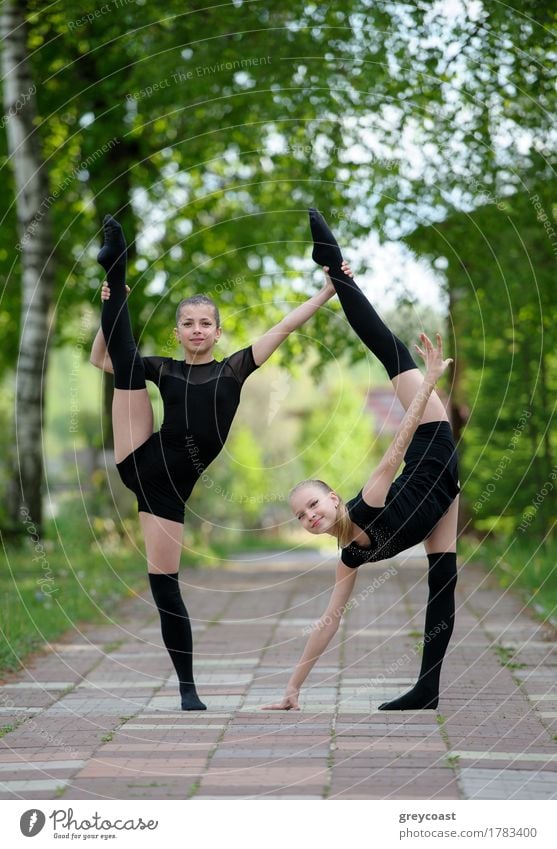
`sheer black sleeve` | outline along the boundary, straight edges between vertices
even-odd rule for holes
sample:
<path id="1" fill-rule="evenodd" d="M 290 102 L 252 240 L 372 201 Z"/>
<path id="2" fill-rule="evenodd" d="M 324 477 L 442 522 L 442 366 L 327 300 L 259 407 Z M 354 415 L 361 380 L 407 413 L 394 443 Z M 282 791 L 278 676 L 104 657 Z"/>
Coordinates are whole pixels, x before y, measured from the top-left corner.
<path id="1" fill-rule="evenodd" d="M 162 368 L 165 362 L 169 359 L 168 357 L 154 356 L 142 357 L 143 364 L 145 369 L 145 379 L 153 382 L 158 385 Z"/>
<path id="2" fill-rule="evenodd" d="M 239 383 L 242 385 L 249 375 L 258 368 L 253 356 L 253 351 L 251 346 L 236 352 L 227 358 L 227 366 Z"/>

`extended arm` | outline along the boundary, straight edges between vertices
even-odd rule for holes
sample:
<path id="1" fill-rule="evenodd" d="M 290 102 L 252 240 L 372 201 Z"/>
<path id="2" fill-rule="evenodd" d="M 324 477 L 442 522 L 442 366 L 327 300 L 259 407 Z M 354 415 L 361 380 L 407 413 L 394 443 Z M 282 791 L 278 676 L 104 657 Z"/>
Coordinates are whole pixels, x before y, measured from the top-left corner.
<path id="1" fill-rule="evenodd" d="M 103 332 L 100 326 L 94 340 L 91 351 L 90 360 L 91 364 L 104 371 L 113 374 L 113 365 L 107 350 L 106 344 Z"/>
<path id="2" fill-rule="evenodd" d="M 102 329 L 103 328 L 99 328 L 92 345 L 90 360 L 91 364 L 100 369 L 106 372 L 113 374 L 113 365 L 110 357 L 108 353 L 106 343 Z M 102 285 L 101 294 L 101 300 L 107 300 L 110 296 L 110 290 L 105 280 Z M 130 288 L 126 285 L 126 291 L 129 296 Z"/>
<path id="3" fill-rule="evenodd" d="M 426 373 L 421 384 L 407 410 L 391 444 L 373 474 L 363 488 L 363 497 L 365 502 L 371 506 L 380 507 L 384 505 L 387 494 L 414 434 L 420 423 L 429 399 L 440 376 L 452 361 L 452 359 L 443 360 L 443 355 L 441 335 L 437 333 L 437 348 L 433 346 L 427 335 L 422 333 L 420 337 L 425 349 L 416 348 L 426 363 Z"/>
<path id="4" fill-rule="evenodd" d="M 320 307 L 336 294 L 333 284 L 326 272 L 326 283 L 318 293 L 293 310 L 276 325 L 269 330 L 252 345 L 252 349 L 255 362 L 258 366 L 262 365 L 290 334 L 309 320 Z"/>
<path id="5" fill-rule="evenodd" d="M 298 709 L 298 699 L 300 688 L 315 664 L 325 650 L 338 629 L 343 612 L 353 590 L 357 575 L 357 569 L 352 569 L 339 562 L 337 566 L 335 585 L 326 611 L 314 625 L 301 657 L 296 666 L 287 685 L 285 696 L 280 703 L 266 706 L 262 709 L 272 709 L 279 710 Z"/>

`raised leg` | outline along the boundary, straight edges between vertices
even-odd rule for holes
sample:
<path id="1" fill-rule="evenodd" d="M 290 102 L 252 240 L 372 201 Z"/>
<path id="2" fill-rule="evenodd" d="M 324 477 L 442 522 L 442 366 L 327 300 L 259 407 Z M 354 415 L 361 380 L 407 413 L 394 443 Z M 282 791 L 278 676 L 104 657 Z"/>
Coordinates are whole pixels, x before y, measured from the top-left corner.
<path id="1" fill-rule="evenodd" d="M 310 223 L 314 244 L 313 258 L 318 263 L 329 267 L 329 274 L 349 323 L 361 340 L 382 363 L 391 379 L 395 376 L 410 369 L 417 369 L 416 364 L 404 343 L 387 327 L 353 278 L 341 270 L 342 255 L 332 233 L 322 216 L 314 209 L 309 209 Z"/>
<path id="2" fill-rule="evenodd" d="M 455 589 L 457 581 L 456 555 L 458 496 L 424 543 L 428 557 L 428 580 L 429 594 L 426 612 L 423 646 L 422 663 L 417 683 L 411 690 L 398 698 L 380 705 L 379 710 L 405 710 L 434 709 L 438 706 L 440 673 L 445 654 L 454 628 L 455 606 Z"/>
<path id="3" fill-rule="evenodd" d="M 359 337 L 383 364 L 391 380 L 397 396 L 406 410 L 409 406 L 422 382 L 421 373 L 404 343 L 390 331 L 352 277 L 341 270 L 342 255 L 334 236 L 323 218 L 317 210 L 309 209 L 310 223 L 314 244 L 313 258 L 319 264 L 329 266 L 329 273 L 348 321 Z M 437 394 L 433 391 L 421 421 L 425 423 L 433 421 L 448 420 L 445 409 Z"/>
<path id="4" fill-rule="evenodd" d="M 153 411 L 151 402 L 146 388 L 137 390 L 126 390 L 114 388 L 112 407 L 112 416 L 115 462 L 119 463 L 149 438 L 153 432 Z"/>
<path id="5" fill-rule="evenodd" d="M 421 372 L 417 367 L 403 372 L 393 377 L 391 381 L 398 398 L 405 410 L 409 407 L 423 381 L 423 376 Z M 430 422 L 445 421 L 449 420 L 444 405 L 434 389 L 427 403 L 421 422 L 423 424 Z"/>
<path id="6" fill-rule="evenodd" d="M 193 676 L 193 646 L 192 633 L 189 615 L 181 595 L 179 583 L 179 566 L 182 544 L 183 524 L 140 511 L 139 515 L 144 537 L 150 586 L 160 616 L 162 637 L 178 676 L 182 710 L 206 710 L 205 706 L 198 697 Z"/>
<path id="7" fill-rule="evenodd" d="M 101 320 L 102 330 L 113 366 L 115 387 L 113 400 L 112 413 L 115 455 L 115 462 L 120 462 L 150 437 L 153 431 L 153 415 L 152 406 L 146 389 L 144 366 L 133 336 L 127 302 L 125 286 L 126 276 L 126 244 L 122 228 L 112 216 L 106 215 L 103 224 L 104 242 L 97 258 L 107 275 L 111 296 L 103 305 Z"/>

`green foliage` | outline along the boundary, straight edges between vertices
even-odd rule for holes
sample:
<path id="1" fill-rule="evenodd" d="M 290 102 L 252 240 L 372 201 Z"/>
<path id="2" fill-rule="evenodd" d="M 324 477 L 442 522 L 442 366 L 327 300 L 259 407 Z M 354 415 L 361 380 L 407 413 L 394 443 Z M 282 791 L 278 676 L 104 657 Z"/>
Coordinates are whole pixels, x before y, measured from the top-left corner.
<path id="1" fill-rule="evenodd" d="M 321 479 L 347 498 L 353 497 L 363 485 L 371 473 L 373 464 L 381 455 L 382 451 L 374 439 L 372 417 L 366 407 L 368 385 L 361 380 L 355 380 L 346 363 L 340 363 L 341 377 L 319 386 L 302 413 L 302 423 L 298 450 L 305 479 Z"/>
<path id="2" fill-rule="evenodd" d="M 555 250 L 557 245 L 554 184 L 537 185 L 531 193 L 515 195 L 499 205 L 488 204 L 471 214 L 455 215 L 436 227 L 422 228 L 407 239 L 413 247 L 435 259 L 445 258 L 454 336 L 452 346 L 457 362 L 457 379 L 453 394 L 454 403 L 468 408 L 468 420 L 463 434 L 461 478 L 470 515 L 477 527 L 509 533 L 536 517 L 531 530 L 543 535 L 552 528 L 557 517 L 557 459 L 557 434 L 551 425 L 557 388 L 557 328 L 553 319 L 557 309 L 557 291 L 555 287 Z M 553 238 L 546 228 L 553 227 Z"/>
<path id="3" fill-rule="evenodd" d="M 556 377 L 554 258 L 549 237 L 524 191 L 534 186 L 549 219 L 554 221 L 555 112 L 554 45 L 557 22 L 553 3 L 503 4 L 490 0 L 449 10 L 441 4 L 344 2 L 342 8 L 286 1 L 271 11 L 265 4 L 237 2 L 213 7 L 169 1 L 162 16 L 155 4 L 127 3 L 100 13 L 96 0 L 85 0 L 77 11 L 30 0 L 28 45 L 37 86 L 38 134 L 48 171 L 49 205 L 55 237 L 56 291 L 52 339 L 56 345 L 81 345 L 83 309 L 93 302 L 96 316 L 100 272 L 95 263 L 102 215 L 108 210 L 120 216 L 130 244 L 131 312 L 143 351 L 166 347 L 176 304 L 184 294 L 199 290 L 214 295 L 225 309 L 231 348 L 246 343 L 285 312 L 280 300 L 313 288 L 305 206 L 321 206 L 341 239 L 362 237 L 373 225 L 384 238 L 398 238 L 426 220 L 412 240 L 417 251 L 448 261 L 447 281 L 457 358 L 454 404 L 470 414 L 463 446 L 463 478 L 470 517 L 478 526 L 512 531 L 524 516 L 534 515 L 544 533 L 555 520 L 557 496 L 553 490 L 539 507 L 534 504 L 556 464 L 552 419 Z M 7 158 L 5 133 L 0 133 L 0 160 L 5 186 L 0 203 L 3 226 L 0 235 L 0 374 L 9 375 L 17 362 L 20 296 L 13 176 Z M 309 324 L 304 336 L 291 337 L 277 358 L 289 368 L 306 363 L 308 344 L 320 354 L 311 367 L 321 375 L 334 350 L 361 358 L 359 342 L 324 310 Z M 318 449 L 291 465 L 277 458 L 284 441 L 262 447 L 261 463 L 282 490 L 297 473 L 328 469 Z M 49 409 L 54 410 L 49 445 L 62 446 L 69 418 L 69 393 L 58 387 Z M 97 447 L 100 428 L 82 400 L 78 439 Z M 341 483 L 354 461 L 334 458 L 328 472 Z M 327 421 L 314 421 L 317 444 L 329 443 Z M 509 445 L 523 409 L 531 413 L 515 444 Z M 250 466 L 247 488 L 259 492 L 264 483 Z M 249 452 L 247 431 L 234 447 L 240 457 Z M 234 461 L 238 478 L 249 470 L 245 460 Z M 335 409 L 335 393 L 324 400 Z"/>
<path id="4" fill-rule="evenodd" d="M 62 540 L 43 539 L 38 542 L 30 538 L 20 548 L 4 547 L 5 565 L 0 577 L 0 619 L 2 623 L 0 649 L 0 671 L 21 668 L 26 655 L 48 641 L 55 640 L 68 629 L 84 621 L 110 624 L 122 599 L 143 590 L 146 585 L 146 571 L 139 558 L 130 549 L 129 543 L 112 551 L 109 558 L 102 554 L 90 535 L 85 535 L 81 525 L 79 540 L 77 534 L 65 534 Z"/>
<path id="5" fill-rule="evenodd" d="M 84 302 L 96 299 L 101 273 L 94 261 L 102 216 L 108 210 L 119 216 L 130 244 L 130 282 L 135 285 L 133 313 L 136 329 L 144 344 L 165 342 L 176 303 L 191 289 L 221 295 L 223 304 L 234 305 L 233 328 L 263 317 L 280 287 L 290 257 L 306 253 L 309 235 L 305 207 L 315 202 L 329 209 L 348 207 L 342 186 L 335 181 L 343 155 L 336 119 L 323 126 L 323 115 L 337 113 L 329 83 L 344 76 L 339 65 L 349 27 L 350 2 L 339 12 L 287 2 L 272 13 L 260 3 L 184 9 L 177 1 L 166 5 L 164 19 L 152 5 L 131 3 L 100 13 L 92 0 L 75 11 L 29 2 L 29 47 L 40 118 L 38 132 L 47 166 L 49 185 L 48 209 L 53 219 L 56 249 L 56 344 L 74 342 L 71 318 Z M 0 245 L 0 276 L 17 282 L 18 266 L 13 264 L 16 237 L 12 190 L 3 194 L 4 225 Z M 18 286 L 6 290 L 0 318 L 11 316 L 11 332 L 17 331 Z M 0 369 L 15 362 L 16 343 L 0 351 Z M 316 56 L 306 69 L 299 56 Z M 326 145 L 315 162 L 315 144 Z M 9 188 L 11 171 L 5 166 Z M 308 99 L 308 84 L 315 89 Z"/>

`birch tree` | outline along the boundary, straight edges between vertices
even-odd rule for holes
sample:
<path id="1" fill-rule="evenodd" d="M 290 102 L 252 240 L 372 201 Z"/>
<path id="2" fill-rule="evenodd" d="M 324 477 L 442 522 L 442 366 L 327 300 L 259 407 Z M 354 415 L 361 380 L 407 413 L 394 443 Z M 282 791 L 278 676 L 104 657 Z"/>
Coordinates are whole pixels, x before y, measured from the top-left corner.
<path id="1" fill-rule="evenodd" d="M 3 42 L 2 57 L 4 113 L 3 121 L 7 132 L 9 157 L 15 180 L 18 242 L 15 246 L 17 275 L 21 281 L 21 310 L 16 382 L 14 465 L 13 489 L 9 500 L 13 520 L 24 518 L 40 528 L 42 520 L 41 489 L 43 473 L 42 442 L 42 427 L 44 388 L 47 360 L 52 287 L 52 245 L 47 180 L 36 125 L 36 85 L 32 77 L 27 50 L 26 3 L 22 0 L 5 0 L 0 13 L 0 22 Z"/>

